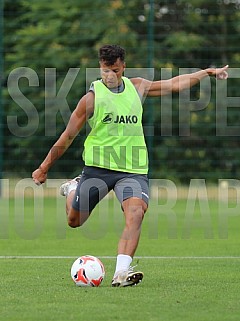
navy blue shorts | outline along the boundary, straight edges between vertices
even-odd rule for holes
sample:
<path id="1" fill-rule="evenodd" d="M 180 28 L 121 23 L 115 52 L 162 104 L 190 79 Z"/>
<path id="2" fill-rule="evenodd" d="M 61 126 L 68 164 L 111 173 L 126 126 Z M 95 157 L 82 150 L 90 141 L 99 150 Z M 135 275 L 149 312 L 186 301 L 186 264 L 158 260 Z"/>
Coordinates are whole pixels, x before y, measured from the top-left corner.
<path id="1" fill-rule="evenodd" d="M 99 202 L 102 199 L 113 189 L 121 205 L 124 200 L 125 200 L 131 197 L 136 197 L 144 200 L 144 201 L 148 206 L 149 196 L 149 188 L 148 179 L 147 175 L 122 172 L 109 170 L 107 169 L 89 166 L 85 166 L 82 172 L 82 175 L 77 187 L 73 201 L 72 206 L 77 211 L 91 212 Z"/>

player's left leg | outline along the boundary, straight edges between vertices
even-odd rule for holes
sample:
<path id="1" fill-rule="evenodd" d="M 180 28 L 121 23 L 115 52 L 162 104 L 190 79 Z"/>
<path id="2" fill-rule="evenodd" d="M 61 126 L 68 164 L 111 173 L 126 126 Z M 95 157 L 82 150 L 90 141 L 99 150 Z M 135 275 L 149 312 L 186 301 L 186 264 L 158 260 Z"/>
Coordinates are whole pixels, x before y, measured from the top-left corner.
<path id="1" fill-rule="evenodd" d="M 118 253 L 128 255 L 133 257 L 137 248 L 140 236 L 141 228 L 142 223 L 144 215 L 147 210 L 147 204 L 141 199 L 135 197 L 131 197 L 124 201 L 123 200 L 122 207 L 124 212 L 125 218 L 125 226 L 118 245 Z"/>
<path id="2" fill-rule="evenodd" d="M 147 211 L 147 205 L 141 198 L 132 197 L 127 199 L 122 203 L 122 207 L 124 212 L 125 218 L 125 226 L 118 244 L 118 252 L 116 268 L 114 276 L 112 283 L 112 286 L 130 286 L 135 285 L 142 281 L 143 273 L 139 271 L 134 271 L 130 265 L 132 261 L 133 256 L 137 248 L 140 236 L 141 231 L 141 227 L 145 212 Z"/>

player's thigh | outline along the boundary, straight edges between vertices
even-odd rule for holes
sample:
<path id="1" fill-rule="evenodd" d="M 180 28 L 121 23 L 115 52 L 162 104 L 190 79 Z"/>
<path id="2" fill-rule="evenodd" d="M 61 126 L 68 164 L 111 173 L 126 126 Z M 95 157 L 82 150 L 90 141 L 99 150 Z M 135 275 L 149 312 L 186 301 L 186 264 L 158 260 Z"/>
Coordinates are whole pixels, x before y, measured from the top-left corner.
<path id="1" fill-rule="evenodd" d="M 136 203 L 141 204 L 145 211 L 147 210 L 149 199 L 149 190 L 148 179 L 146 175 L 130 175 L 122 179 L 117 182 L 114 188 L 115 193 L 118 199 L 122 206 L 127 204 L 131 204 L 132 205 Z M 127 203 L 126 200 L 130 200 Z"/>
<path id="2" fill-rule="evenodd" d="M 73 209 L 81 213 L 91 213 L 95 207 L 100 201 L 102 199 L 108 194 L 109 190 L 107 185 L 103 179 L 92 177 L 88 177 L 87 175 L 83 175 L 76 189 L 72 204 Z"/>

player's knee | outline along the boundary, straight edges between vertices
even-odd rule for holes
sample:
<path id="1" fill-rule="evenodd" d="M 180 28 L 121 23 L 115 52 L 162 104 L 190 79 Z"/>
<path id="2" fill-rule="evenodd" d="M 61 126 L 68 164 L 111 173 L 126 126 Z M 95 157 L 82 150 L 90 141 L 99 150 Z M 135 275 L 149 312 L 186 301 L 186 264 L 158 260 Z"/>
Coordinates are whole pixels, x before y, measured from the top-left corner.
<path id="1" fill-rule="evenodd" d="M 141 207 L 137 206 L 136 207 L 132 207 L 130 211 L 127 213 L 126 218 L 126 226 L 129 226 L 127 227 L 132 228 L 134 226 L 141 226 L 144 216 L 144 211 Z"/>
<path id="2" fill-rule="evenodd" d="M 144 202 L 144 206 L 143 204 L 139 205 L 135 205 L 130 207 L 130 211 L 131 211 L 133 217 L 135 217 L 140 220 L 142 220 L 147 209 L 147 207 Z"/>
<path id="3" fill-rule="evenodd" d="M 81 226 L 79 220 L 77 220 L 72 218 L 68 218 L 68 223 L 69 227 L 73 228 L 77 228 L 77 227 Z"/>
<path id="4" fill-rule="evenodd" d="M 68 214 L 67 219 L 68 217 L 68 225 L 73 228 L 76 228 L 81 226 L 85 223 L 88 218 L 90 214 L 90 212 L 79 212 L 75 210 L 72 208 Z"/>
<path id="5" fill-rule="evenodd" d="M 144 215 L 144 211 L 142 206 L 135 206 L 131 208 L 131 210 L 133 217 L 135 217 L 139 220 L 141 220 L 142 219 Z"/>
<path id="6" fill-rule="evenodd" d="M 71 228 L 75 228 L 80 226 L 80 213 L 74 209 L 72 207 L 67 214 L 67 220 L 68 224 Z"/>

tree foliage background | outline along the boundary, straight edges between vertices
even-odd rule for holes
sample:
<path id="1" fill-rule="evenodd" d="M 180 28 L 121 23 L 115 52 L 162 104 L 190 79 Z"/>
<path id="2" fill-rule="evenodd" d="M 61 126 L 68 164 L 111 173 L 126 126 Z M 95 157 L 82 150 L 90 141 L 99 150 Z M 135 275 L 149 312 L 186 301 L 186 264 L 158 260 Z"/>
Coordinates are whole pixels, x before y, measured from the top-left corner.
<path id="1" fill-rule="evenodd" d="M 229 64 L 231 68 L 238 68 L 240 60 L 239 46 L 240 34 L 240 0 L 202 0 L 154 1 L 154 17 L 153 28 L 154 34 L 150 35 L 150 1 L 142 0 L 91 1 L 85 0 L 52 1 L 42 0 L 4 0 L 4 82 L 3 86 L 4 110 L 4 175 L 27 176 L 37 167 L 64 128 L 72 110 L 86 90 L 86 68 L 98 68 L 97 49 L 105 43 L 115 43 L 127 48 L 127 66 L 133 68 L 146 68 L 150 65 L 154 67 L 156 80 L 162 76 L 161 70 L 169 70 L 172 76 L 178 75 L 180 68 L 204 68 Z M 190 135 L 182 135 L 179 131 L 179 95 L 174 94 L 169 101 L 157 99 L 145 101 L 144 125 L 154 127 L 154 136 L 147 136 L 151 166 L 151 177 L 169 178 L 175 181 L 187 182 L 190 178 L 207 178 L 212 181 L 222 178 L 236 178 L 239 173 L 239 135 L 216 135 L 216 79 L 211 79 L 211 98 L 205 109 L 195 110 L 194 104 L 185 107 L 191 110 L 190 117 Z M 52 168 L 50 177 L 69 177 L 81 171 L 82 162 L 81 157 L 83 142 L 87 131 L 83 130 L 65 155 Z M 46 109 L 46 98 L 49 94 L 45 86 L 46 80 L 46 68 L 56 68 L 57 87 L 54 92 L 58 93 L 70 68 L 80 68 L 67 97 L 68 109 L 64 101 L 49 100 Z M 20 78 L 18 84 L 23 96 L 16 89 L 17 70 L 26 66 L 26 73 L 33 71 L 38 82 L 31 85 L 26 78 Z M 228 108 L 228 126 L 238 126 L 240 122 L 239 108 Z M 238 97 L 239 79 L 229 79 L 228 84 L 228 96 Z M 200 87 L 196 86 L 190 91 L 193 101 L 199 99 Z M 153 36 L 152 48 L 149 47 L 149 36 Z M 149 50 L 153 51 L 152 61 L 149 62 Z M 18 103 L 22 99 L 23 109 Z M 12 92 L 18 101 L 14 101 Z M 55 130 L 49 130 L 49 126 Z"/>

